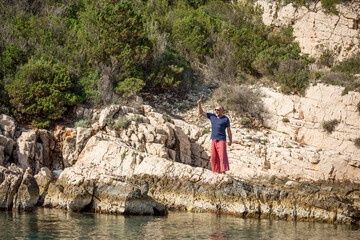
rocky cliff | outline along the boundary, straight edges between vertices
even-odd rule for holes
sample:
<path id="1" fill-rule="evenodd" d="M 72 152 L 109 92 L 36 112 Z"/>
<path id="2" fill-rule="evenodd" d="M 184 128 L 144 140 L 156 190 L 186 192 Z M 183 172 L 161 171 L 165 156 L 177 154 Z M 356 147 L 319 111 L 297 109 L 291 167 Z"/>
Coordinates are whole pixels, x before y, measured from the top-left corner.
<path id="1" fill-rule="evenodd" d="M 113 105 L 100 109 L 77 108 L 74 112 L 81 119 L 87 119 L 90 124 L 88 128 L 70 128 L 59 126 L 53 131 L 18 128 L 12 118 L 1 115 L 1 146 L 2 165 L 0 179 L 1 209 L 32 209 L 36 203 L 46 207 L 58 207 L 75 211 L 94 211 L 115 213 L 166 215 L 168 208 L 230 213 L 245 216 L 268 217 L 283 219 L 312 220 L 345 223 L 359 223 L 360 216 L 359 201 L 360 167 L 359 151 L 349 139 L 359 135 L 359 113 L 355 107 L 360 98 L 360 94 L 351 92 L 341 97 L 341 88 L 318 85 L 309 88 L 305 97 L 285 96 L 269 89 L 262 88 L 266 127 L 255 130 L 241 128 L 236 115 L 230 112 L 234 143 L 229 149 L 231 171 L 225 176 L 209 171 L 210 134 L 202 130 L 210 125 L 205 119 L 197 118 L 195 109 L 185 113 L 183 119 L 169 116 L 158 112 L 148 105 L 141 104 L 137 107 Z M 322 120 L 337 118 L 340 122 L 332 134 L 325 133 L 321 126 Z M 120 120 L 127 124 L 117 125 Z M 284 122 L 285 116 L 289 121 Z M 33 178 L 32 171 L 36 173 Z"/>
<path id="2" fill-rule="evenodd" d="M 329 50 L 334 51 L 336 60 L 341 61 L 351 56 L 355 53 L 359 52 L 360 20 L 360 1 L 348 1 L 344 3 L 336 5 L 338 14 L 328 13 L 322 8 L 320 0 L 306 6 L 295 7 L 293 4 L 282 5 L 281 1 L 265 0 L 256 1 L 263 9 L 263 21 L 266 25 L 270 25 L 278 27 L 283 26 L 292 26 L 294 30 L 294 34 L 296 41 L 298 41 L 303 53 L 306 53 L 313 57 L 318 58 L 324 50 Z"/>

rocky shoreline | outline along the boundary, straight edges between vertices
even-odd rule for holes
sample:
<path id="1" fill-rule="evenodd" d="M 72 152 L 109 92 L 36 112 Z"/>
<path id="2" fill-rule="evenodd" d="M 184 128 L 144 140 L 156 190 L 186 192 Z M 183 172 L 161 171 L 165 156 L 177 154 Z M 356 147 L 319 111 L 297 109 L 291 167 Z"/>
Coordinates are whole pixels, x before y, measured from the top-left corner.
<path id="1" fill-rule="evenodd" d="M 74 211 L 84 211 L 121 214 L 135 214 L 166 215 L 169 209 L 202 212 L 213 212 L 230 214 L 246 217 L 268 218 L 289 220 L 355 224 L 360 225 L 360 171 L 356 149 L 348 147 L 341 151 L 325 148 L 319 152 L 318 146 L 307 145 L 294 139 L 293 135 L 275 131 L 270 128 L 256 131 L 236 127 L 237 121 L 232 117 L 234 123 L 233 132 L 235 142 L 229 150 L 231 171 L 224 175 L 211 172 L 209 164 L 209 133 L 202 131 L 206 125 L 189 123 L 158 112 L 149 105 L 140 102 L 139 107 L 131 107 L 115 105 L 100 109 L 77 108 L 75 112 L 79 119 L 88 119 L 90 124 L 88 128 L 68 128 L 60 125 L 53 131 L 17 128 L 15 122 L 10 116 L 0 115 L 0 210 L 30 210 L 37 206 L 56 208 Z M 296 127 L 306 127 L 306 105 L 302 104 L 304 118 L 298 119 Z M 118 128 L 113 124 L 120 119 L 127 119 L 126 126 Z M 348 119 L 355 119 L 355 123 L 350 123 L 353 130 L 358 121 L 347 113 Z M 341 131 L 346 132 L 345 121 Z M 298 104 L 307 101 L 298 99 Z M 277 104 L 275 110 L 281 107 Z M 285 126 L 290 129 L 291 125 Z"/>

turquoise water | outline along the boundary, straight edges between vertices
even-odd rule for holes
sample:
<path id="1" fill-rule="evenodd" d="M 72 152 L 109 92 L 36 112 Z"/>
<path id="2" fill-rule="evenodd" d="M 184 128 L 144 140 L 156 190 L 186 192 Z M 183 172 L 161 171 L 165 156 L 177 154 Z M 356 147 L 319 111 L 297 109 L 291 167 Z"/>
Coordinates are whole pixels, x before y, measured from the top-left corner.
<path id="1" fill-rule="evenodd" d="M 207 213 L 198 213 L 170 212 L 167 217 L 138 216 L 109 215 L 103 214 L 70 213 L 60 210 L 38 208 L 34 213 L 11 213 L 0 212 L 0 239 L 98 239 L 154 239 L 158 240 L 167 239 L 215 239 L 219 240 L 228 239 L 280 239 L 332 240 L 351 240 L 360 239 L 360 230 L 358 227 L 346 225 L 336 225 L 316 223 L 293 222 L 269 220 L 247 219 L 226 215 L 219 215 Z"/>

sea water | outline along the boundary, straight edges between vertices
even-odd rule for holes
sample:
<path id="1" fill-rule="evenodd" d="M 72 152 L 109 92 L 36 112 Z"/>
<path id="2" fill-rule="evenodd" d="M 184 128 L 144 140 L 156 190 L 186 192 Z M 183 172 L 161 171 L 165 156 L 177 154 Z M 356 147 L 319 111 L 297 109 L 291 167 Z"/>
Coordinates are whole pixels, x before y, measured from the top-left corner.
<path id="1" fill-rule="evenodd" d="M 153 239 L 157 240 L 168 239 L 215 239 L 219 240 L 230 239 L 275 239 L 280 240 L 284 239 L 329 240 L 355 240 L 360 239 L 360 228 L 352 225 L 344 225 L 270 220 L 262 219 L 245 219 L 235 216 L 206 213 L 170 212 L 168 216 L 163 217 L 145 216 L 131 216 L 66 212 L 62 210 L 38 208 L 33 212 L 29 213 L 23 212 L 0 212 L 0 239 L 113 239 Z"/>

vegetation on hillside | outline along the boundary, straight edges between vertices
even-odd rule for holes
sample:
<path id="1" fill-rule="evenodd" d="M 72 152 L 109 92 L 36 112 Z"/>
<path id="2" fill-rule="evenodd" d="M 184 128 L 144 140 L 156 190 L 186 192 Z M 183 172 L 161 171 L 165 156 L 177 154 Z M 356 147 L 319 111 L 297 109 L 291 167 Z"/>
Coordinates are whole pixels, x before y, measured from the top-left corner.
<path id="1" fill-rule="evenodd" d="M 264 25 L 261 20 L 261 10 L 250 0 L 234 4 L 219 0 L 108 0 L 26 1 L 14 0 L 12 1 L 0 1 L 0 18 L 2 25 L 0 29 L 0 112 L 10 112 L 19 120 L 26 122 L 32 121 L 33 125 L 40 127 L 47 127 L 52 120 L 61 118 L 69 107 L 81 103 L 96 105 L 112 102 L 120 98 L 126 98 L 140 91 L 185 91 L 197 82 L 210 82 L 217 85 L 238 86 L 246 81 L 249 75 L 253 80 L 265 76 L 280 86 L 284 93 L 302 93 L 309 83 L 309 74 L 308 65 L 313 61 L 305 55 L 301 55 L 299 46 L 294 41 L 291 28 L 273 28 Z"/>
<path id="2" fill-rule="evenodd" d="M 346 0 L 320 0 L 322 8 L 324 9 L 326 13 L 331 14 L 338 14 L 338 12 L 336 8 L 336 4 L 338 4 L 342 2 L 346 2 Z M 318 0 L 283 0 L 281 1 L 285 4 L 293 3 L 296 7 L 302 6 L 309 7 L 311 3 L 317 3 L 320 1 Z"/>

